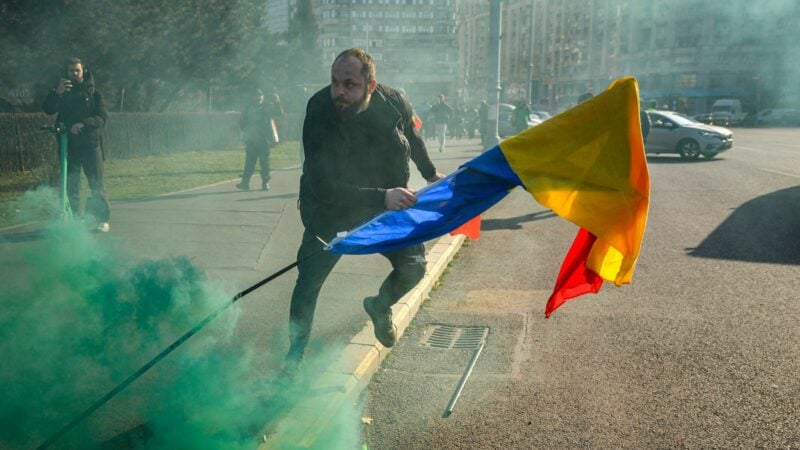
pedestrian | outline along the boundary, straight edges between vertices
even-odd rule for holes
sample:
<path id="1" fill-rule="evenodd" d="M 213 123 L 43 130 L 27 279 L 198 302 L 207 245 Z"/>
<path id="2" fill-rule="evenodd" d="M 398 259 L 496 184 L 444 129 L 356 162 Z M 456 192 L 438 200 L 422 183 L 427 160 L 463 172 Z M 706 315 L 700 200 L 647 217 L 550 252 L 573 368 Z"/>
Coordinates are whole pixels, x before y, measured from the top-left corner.
<path id="1" fill-rule="evenodd" d="M 106 194 L 104 180 L 104 155 L 101 143 L 101 131 L 109 117 L 103 97 L 100 92 L 96 90 L 93 76 L 79 58 L 69 58 L 65 64 L 65 72 L 55 87 L 46 97 L 42 106 L 43 111 L 49 115 L 56 114 L 56 123 L 63 124 L 68 136 L 67 159 L 67 194 L 73 214 L 80 215 L 80 188 L 81 170 L 85 174 L 91 192 L 86 201 L 85 212 L 93 218 L 92 227 L 96 232 L 110 232 L 110 208 Z"/>
<path id="2" fill-rule="evenodd" d="M 467 118 L 467 128 L 468 136 L 471 140 L 475 138 L 475 131 L 477 127 L 478 129 L 480 119 L 478 109 L 473 107 L 468 107 Z"/>
<path id="3" fill-rule="evenodd" d="M 640 108 L 640 121 L 641 131 L 644 143 L 645 143 L 651 127 L 651 122 L 648 113 L 644 110 Z"/>
<path id="4" fill-rule="evenodd" d="M 451 119 L 453 112 L 452 108 L 446 102 L 445 94 L 440 94 L 438 97 L 438 103 L 432 106 L 430 112 L 430 116 L 435 128 L 435 133 L 439 142 L 439 152 L 443 152 L 445 147 L 448 123 Z"/>
<path id="5" fill-rule="evenodd" d="M 520 100 L 514 110 L 514 115 L 513 115 L 515 130 L 516 133 L 520 133 L 528 128 L 528 120 L 531 113 L 531 110 L 527 103 L 524 100 Z"/>
<path id="6" fill-rule="evenodd" d="M 240 126 L 243 131 L 246 155 L 242 180 L 235 188 L 245 191 L 249 190 L 249 183 L 254 171 L 257 159 L 260 166 L 261 183 L 263 192 L 269 190 L 270 170 L 270 149 L 279 142 L 279 138 L 275 119 L 283 115 L 283 110 L 278 95 L 274 93 L 270 102 L 266 102 L 263 90 L 257 89 L 255 93 L 254 102 L 243 110 L 240 122 Z"/>
<path id="7" fill-rule="evenodd" d="M 429 157 L 423 140 L 414 126 L 410 104 L 398 91 L 377 82 L 375 65 L 370 55 L 362 49 L 348 49 L 339 54 L 331 66 L 331 84 L 318 91 L 308 102 L 303 130 L 303 138 L 306 158 L 300 182 L 299 205 L 301 219 L 305 229 L 298 253 L 298 276 L 291 300 L 289 329 L 290 347 L 283 372 L 290 377 L 297 373 L 309 340 L 317 299 L 323 284 L 341 256 L 325 251 L 307 258 L 322 248 L 321 239 L 328 241 L 338 232 L 350 229 L 384 210 L 402 210 L 413 206 L 416 201 L 415 191 L 406 187 L 409 180 L 409 156 L 428 183 L 444 178 L 435 168 Z M 424 246 L 420 244 L 381 254 L 391 262 L 393 268 L 375 296 L 364 299 L 363 306 L 373 323 L 376 337 L 386 348 L 394 345 L 397 336 L 392 323 L 391 307 L 425 275 Z"/>
<path id="8" fill-rule="evenodd" d="M 489 141 L 488 130 L 488 114 L 489 108 L 486 100 L 482 100 L 478 107 L 479 121 L 479 131 L 481 136 L 482 144 L 484 147 L 488 146 Z"/>

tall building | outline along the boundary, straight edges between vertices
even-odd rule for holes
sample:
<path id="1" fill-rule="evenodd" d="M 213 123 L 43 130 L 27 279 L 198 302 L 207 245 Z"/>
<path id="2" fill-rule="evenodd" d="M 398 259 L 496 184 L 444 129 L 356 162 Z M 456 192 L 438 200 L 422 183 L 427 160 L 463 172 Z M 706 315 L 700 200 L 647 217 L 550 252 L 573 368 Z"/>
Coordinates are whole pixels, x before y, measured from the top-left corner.
<path id="1" fill-rule="evenodd" d="M 265 0 L 265 6 L 266 12 L 264 21 L 264 25 L 270 33 L 280 34 L 285 33 L 289 30 L 289 24 L 291 16 L 295 6 L 295 0 Z"/>
<path id="2" fill-rule="evenodd" d="M 414 104 L 432 103 L 438 94 L 443 93 L 449 97 L 462 98 L 464 91 L 457 83 L 459 58 L 456 34 L 456 14 L 457 0 L 311 0 L 319 32 L 318 43 L 323 55 L 323 73 L 328 71 L 336 55 L 343 50 L 353 47 L 365 48 L 376 60 L 379 82 L 404 89 Z M 297 0 L 267 0 L 265 25 L 271 33 L 283 33 L 289 29 L 291 19 L 297 8 Z"/>
<path id="3" fill-rule="evenodd" d="M 440 92 L 450 96 L 458 96 L 457 77 L 458 51 L 455 30 L 455 10 L 456 0 L 314 0 L 314 11 L 319 31 L 319 45 L 323 53 L 323 70 L 328 71 L 333 60 L 338 53 L 348 48 L 359 47 L 368 51 L 376 60 L 378 81 L 405 90 L 409 98 L 416 104 L 432 102 Z"/>
<path id="4" fill-rule="evenodd" d="M 800 106 L 800 50 L 794 43 L 797 39 L 796 23 L 800 20 L 800 2 L 793 0 L 766 0 L 756 3 L 745 0 L 730 0 L 723 3 L 693 0 L 503 0 L 501 59 L 502 99 L 509 102 L 530 96 L 530 100 L 554 111 L 573 105 L 583 92 L 601 92 L 613 79 L 627 75 L 638 77 L 642 98 L 691 114 L 706 112 L 716 98 L 738 97 L 750 112 L 769 106 Z M 467 90 L 485 96 L 487 83 L 485 73 L 488 39 L 488 2 L 484 0 L 461 0 L 458 13 L 459 83 Z"/>

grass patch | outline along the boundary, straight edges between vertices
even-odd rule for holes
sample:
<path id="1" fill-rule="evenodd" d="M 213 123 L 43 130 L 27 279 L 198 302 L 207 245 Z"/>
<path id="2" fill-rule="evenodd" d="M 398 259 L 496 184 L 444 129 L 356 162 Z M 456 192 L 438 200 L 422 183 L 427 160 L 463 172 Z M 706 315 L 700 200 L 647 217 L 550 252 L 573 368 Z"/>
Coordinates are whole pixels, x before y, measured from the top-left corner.
<path id="1" fill-rule="evenodd" d="M 243 169 L 245 153 L 242 149 L 198 151 L 149 156 L 132 159 L 109 160 L 104 164 L 106 188 L 110 200 L 118 200 L 142 198 L 203 186 L 240 177 Z M 41 168 L 34 171 L 0 177 L 0 228 L 14 225 L 30 220 L 30 214 L 23 219 L 18 213 L 15 203 L 25 192 L 41 186 L 51 186 L 57 189 L 57 175 L 52 168 Z M 271 152 L 271 169 L 276 170 L 299 165 L 299 141 L 290 141 L 277 145 Z M 52 213 L 40 212 L 32 218 L 38 220 L 47 220 L 52 218 Z M 84 176 L 82 176 L 81 197 L 85 198 L 89 191 Z"/>

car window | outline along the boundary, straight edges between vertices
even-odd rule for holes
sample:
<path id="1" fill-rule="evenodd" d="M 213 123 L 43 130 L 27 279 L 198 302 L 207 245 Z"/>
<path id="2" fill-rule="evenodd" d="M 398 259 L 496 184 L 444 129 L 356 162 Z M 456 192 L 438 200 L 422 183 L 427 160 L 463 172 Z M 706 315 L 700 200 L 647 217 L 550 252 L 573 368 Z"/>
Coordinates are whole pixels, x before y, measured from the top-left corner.
<path id="1" fill-rule="evenodd" d="M 674 115 L 686 120 L 692 123 L 699 123 L 698 121 L 691 117 L 685 115 L 681 113 L 673 113 Z"/>
<path id="2" fill-rule="evenodd" d="M 669 114 L 669 119 L 680 126 L 685 126 L 692 125 L 696 123 L 695 121 L 684 116 L 676 113 L 672 114 Z"/>
<path id="3" fill-rule="evenodd" d="M 674 127 L 674 123 L 666 117 L 659 114 L 650 113 L 651 125 L 652 127 L 661 128 L 670 128 Z"/>

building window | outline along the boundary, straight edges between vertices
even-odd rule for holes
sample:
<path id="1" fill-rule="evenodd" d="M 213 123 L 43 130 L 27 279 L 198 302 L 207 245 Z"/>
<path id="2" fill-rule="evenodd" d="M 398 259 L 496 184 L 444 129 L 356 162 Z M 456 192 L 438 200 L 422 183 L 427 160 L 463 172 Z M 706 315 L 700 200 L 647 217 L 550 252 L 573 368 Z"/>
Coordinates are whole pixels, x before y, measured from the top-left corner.
<path id="1" fill-rule="evenodd" d="M 696 46 L 701 43 L 702 31 L 701 24 L 696 20 L 686 20 L 677 22 L 676 27 L 676 40 L 677 46 L 683 48 Z"/>
<path id="2" fill-rule="evenodd" d="M 718 89 L 724 87 L 724 73 L 719 71 L 712 71 L 709 76 L 709 80 L 708 87 L 711 89 Z"/>
<path id="3" fill-rule="evenodd" d="M 723 19 L 715 19 L 714 26 L 714 35 L 713 33 L 714 44 L 723 45 L 729 43 L 728 37 L 731 33 L 730 34 L 731 25 L 729 20 Z"/>
<path id="4" fill-rule="evenodd" d="M 697 77 L 696 73 L 685 73 L 679 75 L 677 82 L 677 88 L 684 89 L 689 89 L 697 87 Z"/>

